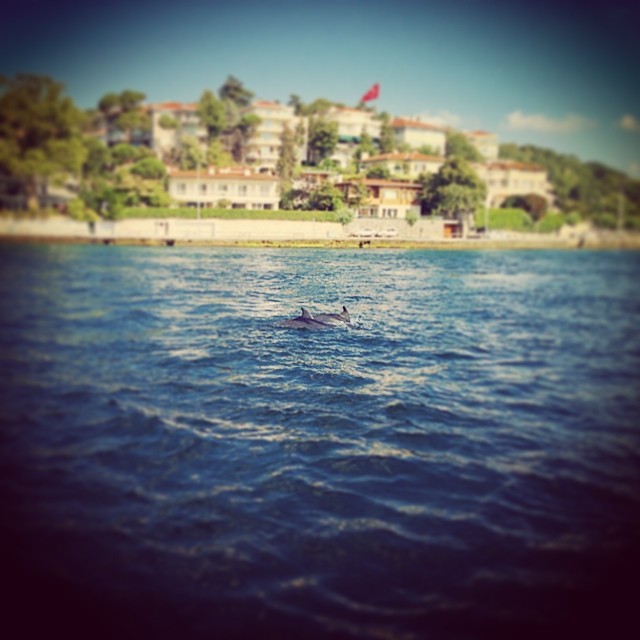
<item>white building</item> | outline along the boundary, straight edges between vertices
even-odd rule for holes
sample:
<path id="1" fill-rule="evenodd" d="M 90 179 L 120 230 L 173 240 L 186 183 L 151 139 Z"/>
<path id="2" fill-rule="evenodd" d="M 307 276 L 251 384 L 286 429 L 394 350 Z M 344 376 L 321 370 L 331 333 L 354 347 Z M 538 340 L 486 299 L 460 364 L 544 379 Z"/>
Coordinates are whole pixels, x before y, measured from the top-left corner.
<path id="1" fill-rule="evenodd" d="M 396 140 L 400 144 L 406 144 L 413 148 L 418 148 L 425 145 L 430 146 L 437 155 L 445 156 L 446 138 L 446 129 L 435 125 L 426 123 L 416 120 L 411 120 L 403 118 L 395 118 L 391 124 Z"/>
<path id="2" fill-rule="evenodd" d="M 260 209 L 279 209 L 279 182 L 277 177 L 271 175 L 253 173 L 249 167 L 233 167 L 218 169 L 210 167 L 199 171 L 173 171 L 169 173 L 169 194 L 176 203 L 188 206 L 195 206 L 199 204 L 204 208 L 218 207 L 222 203 L 233 208 Z"/>
<path id="3" fill-rule="evenodd" d="M 445 162 L 445 158 L 437 156 L 430 156 L 416 152 L 404 153 L 395 152 L 373 156 L 362 160 L 361 164 L 366 171 L 375 167 L 385 167 L 392 175 L 412 178 L 416 178 L 422 174 L 428 174 L 437 173 L 440 168 Z"/>
<path id="4" fill-rule="evenodd" d="M 335 161 L 342 167 L 348 167 L 364 132 L 373 140 L 377 142 L 380 138 L 381 122 L 375 118 L 373 113 L 366 110 L 332 106 L 324 116 L 327 121 L 338 123 L 338 143 L 331 159 Z"/>
<path id="5" fill-rule="evenodd" d="M 484 131 L 471 131 L 464 134 L 472 145 L 477 149 L 484 159 L 492 161 L 498 159 L 499 153 L 499 144 L 497 135 Z"/>
<path id="6" fill-rule="evenodd" d="M 255 133 L 247 146 L 246 161 L 261 168 L 274 169 L 280 156 L 281 137 L 286 124 L 291 130 L 295 134 L 301 124 L 304 132 L 296 151 L 297 158 L 299 164 L 306 156 L 306 122 L 304 118 L 296 116 L 293 107 L 274 102 L 264 101 L 256 101 L 243 111 L 243 115 L 253 114 L 261 118 Z"/>
<path id="7" fill-rule="evenodd" d="M 535 194 L 544 197 L 550 205 L 554 200 L 552 186 L 549 182 L 546 170 L 541 166 L 525 163 L 505 160 L 485 163 L 474 163 L 473 167 L 479 176 L 487 185 L 487 198 L 489 206 L 499 207 L 508 196 Z"/>
<path id="8" fill-rule="evenodd" d="M 146 105 L 147 110 L 151 119 L 151 134 L 150 147 L 161 157 L 173 149 L 180 148 L 182 137 L 187 136 L 192 136 L 204 144 L 207 138 L 206 128 L 201 124 L 198 112 L 198 103 L 165 102 Z"/>

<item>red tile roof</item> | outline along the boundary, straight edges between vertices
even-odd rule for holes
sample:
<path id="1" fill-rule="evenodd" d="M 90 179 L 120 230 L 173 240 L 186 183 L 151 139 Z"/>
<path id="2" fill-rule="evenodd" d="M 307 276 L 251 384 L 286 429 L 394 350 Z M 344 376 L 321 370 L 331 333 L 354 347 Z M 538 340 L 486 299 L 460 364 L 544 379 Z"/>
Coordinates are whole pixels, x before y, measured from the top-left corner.
<path id="1" fill-rule="evenodd" d="M 168 176 L 178 178 L 194 178 L 202 180 L 233 180 L 274 181 L 278 181 L 277 176 L 266 174 L 258 174 L 249 172 L 246 167 L 240 167 L 218 168 L 212 167 L 209 169 L 203 167 L 199 172 L 195 170 L 170 170 Z"/>
<path id="2" fill-rule="evenodd" d="M 174 101 L 170 102 L 155 103 L 146 105 L 147 110 L 162 111 L 197 111 L 198 107 L 198 103 L 184 103 Z"/>
<path id="3" fill-rule="evenodd" d="M 429 130 L 445 132 L 447 128 L 431 124 L 425 123 L 418 121 L 411 120 L 402 118 L 394 118 L 391 123 L 391 128 L 409 128 Z"/>
<path id="4" fill-rule="evenodd" d="M 413 190 L 418 190 L 422 188 L 420 184 L 415 182 L 396 180 L 379 179 L 371 178 L 366 178 L 362 179 L 357 179 L 339 182 L 335 186 L 344 186 L 362 184 L 366 186 L 390 187 L 399 188 L 403 188 Z"/>
<path id="5" fill-rule="evenodd" d="M 486 163 L 485 167 L 489 169 L 504 170 L 515 170 L 537 172 L 543 172 L 547 170 L 543 166 L 511 160 L 504 160 L 500 161 L 497 161 Z"/>

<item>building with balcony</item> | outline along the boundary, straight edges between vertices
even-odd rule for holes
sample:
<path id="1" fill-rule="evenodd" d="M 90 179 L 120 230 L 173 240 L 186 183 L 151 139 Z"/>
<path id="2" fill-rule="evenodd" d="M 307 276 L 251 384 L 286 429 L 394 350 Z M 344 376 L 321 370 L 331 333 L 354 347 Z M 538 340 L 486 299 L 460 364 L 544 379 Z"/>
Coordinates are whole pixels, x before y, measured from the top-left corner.
<path id="1" fill-rule="evenodd" d="M 305 119 L 297 116 L 293 108 L 276 102 L 262 101 L 257 101 L 242 111 L 244 115 L 252 114 L 259 117 L 260 121 L 254 134 L 247 145 L 246 154 L 246 160 L 251 164 L 263 169 L 274 169 L 280 156 L 281 138 L 284 129 L 287 125 L 294 134 L 298 132 L 298 144 L 296 148 L 296 154 L 299 165 L 306 156 L 307 128 Z"/>
<path id="2" fill-rule="evenodd" d="M 391 121 L 391 124 L 397 144 L 406 144 L 413 148 L 418 148 L 426 145 L 430 147 L 434 152 L 440 156 L 445 156 L 446 138 L 446 129 L 432 124 L 424 123 L 418 120 L 412 120 L 404 118 L 396 118 Z"/>
<path id="3" fill-rule="evenodd" d="M 169 194 L 175 202 L 185 206 L 212 208 L 224 205 L 234 208 L 255 209 L 279 209 L 279 182 L 277 177 L 266 174 L 256 174 L 248 167 L 232 167 L 220 169 L 210 167 L 199 171 L 186 171 L 174 170 L 169 173 L 168 186 Z"/>
<path id="4" fill-rule="evenodd" d="M 332 106 L 324 116 L 327 121 L 338 123 L 338 143 L 334 152 L 331 157 L 341 167 L 347 167 L 352 160 L 357 146 L 360 142 L 362 136 L 364 132 L 375 142 L 379 141 L 381 128 L 381 123 L 372 112 L 366 110 Z"/>
<path id="5" fill-rule="evenodd" d="M 446 160 L 442 157 L 425 155 L 417 152 L 403 153 L 394 153 L 382 154 L 363 159 L 360 163 L 365 171 L 377 167 L 381 167 L 387 169 L 391 175 L 399 177 L 416 178 L 423 174 L 428 174 L 437 173 Z"/>

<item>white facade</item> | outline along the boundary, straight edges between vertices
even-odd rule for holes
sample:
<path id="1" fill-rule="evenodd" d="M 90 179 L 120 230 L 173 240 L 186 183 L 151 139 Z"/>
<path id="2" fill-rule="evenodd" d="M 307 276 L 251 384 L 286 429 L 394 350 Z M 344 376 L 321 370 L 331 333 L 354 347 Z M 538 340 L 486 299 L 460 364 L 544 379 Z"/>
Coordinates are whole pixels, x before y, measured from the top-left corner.
<path id="1" fill-rule="evenodd" d="M 376 140 L 380 138 L 381 122 L 375 118 L 373 113 L 365 110 L 333 106 L 329 109 L 325 117 L 329 121 L 336 122 L 338 125 L 339 142 L 359 142 L 361 136 L 363 132 L 369 135 L 372 139 Z"/>
<path id="2" fill-rule="evenodd" d="M 440 168 L 445 162 L 445 158 L 436 156 L 430 156 L 414 152 L 411 153 L 392 153 L 373 156 L 362 161 L 361 163 L 366 170 L 376 167 L 383 167 L 389 170 L 392 175 L 416 178 L 422 174 L 428 174 L 437 173 Z"/>
<path id="3" fill-rule="evenodd" d="M 231 203 L 231 208 L 262 209 L 278 209 L 279 201 L 279 183 L 276 177 L 264 174 L 254 174 L 246 167 L 215 170 L 211 168 L 200 171 L 174 171 L 169 174 L 169 194 L 175 202 L 189 206 L 216 207 L 222 202 Z"/>
<path id="4" fill-rule="evenodd" d="M 534 194 L 544 197 L 549 204 L 553 204 L 553 198 L 552 186 L 549 182 L 546 170 L 542 167 L 535 165 L 512 161 L 499 161 L 472 165 L 478 175 L 487 184 L 487 198 L 489 206 L 500 206 L 508 196 Z"/>
<path id="5" fill-rule="evenodd" d="M 166 102 L 147 105 L 147 109 L 151 119 L 151 147 L 160 157 L 175 148 L 180 148 L 182 136 L 191 136 L 203 143 L 206 141 L 207 133 L 206 129 L 200 122 L 197 103 Z M 174 128 L 164 128 L 159 124 L 163 116 L 168 116 L 174 119 L 178 125 Z"/>
<path id="6" fill-rule="evenodd" d="M 406 144 L 414 148 L 418 148 L 424 145 L 428 145 L 438 154 L 443 156 L 445 154 L 446 140 L 446 131 L 444 128 L 414 120 L 410 120 L 402 118 L 395 118 L 391 123 L 397 143 Z"/>
<path id="7" fill-rule="evenodd" d="M 248 145 L 246 157 L 247 161 L 261 168 L 275 168 L 280 155 L 281 137 L 284 128 L 287 124 L 294 134 L 301 123 L 304 128 L 304 135 L 297 148 L 296 153 L 299 164 L 306 157 L 306 121 L 302 118 L 296 116 L 293 107 L 283 105 L 275 102 L 257 101 L 242 111 L 244 115 L 253 114 L 261 118 L 255 133 Z"/>
<path id="8" fill-rule="evenodd" d="M 483 131 L 474 131 L 470 132 L 466 132 L 465 135 L 469 141 L 478 151 L 484 159 L 492 161 L 498 159 L 499 151 L 499 144 L 497 135 Z"/>

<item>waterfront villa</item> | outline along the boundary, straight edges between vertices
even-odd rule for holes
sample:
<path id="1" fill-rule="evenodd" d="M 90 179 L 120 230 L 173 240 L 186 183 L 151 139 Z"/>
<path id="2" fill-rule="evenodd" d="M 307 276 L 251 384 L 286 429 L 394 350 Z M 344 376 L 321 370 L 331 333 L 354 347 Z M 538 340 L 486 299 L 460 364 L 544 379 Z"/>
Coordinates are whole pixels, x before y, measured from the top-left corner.
<path id="1" fill-rule="evenodd" d="M 378 141 L 380 137 L 381 123 L 372 112 L 366 110 L 333 106 L 327 112 L 325 117 L 328 121 L 338 123 L 338 143 L 331 157 L 341 167 L 347 167 L 351 161 L 357 144 L 361 141 L 361 136 L 365 133 L 374 141 Z"/>
<path id="2" fill-rule="evenodd" d="M 520 162 L 504 160 L 484 163 L 474 163 L 473 167 L 479 176 L 487 185 L 487 204 L 492 207 L 499 207 L 508 196 L 534 194 L 544 197 L 550 205 L 554 200 L 552 186 L 549 182 L 546 170 L 542 166 Z"/>
<path id="3" fill-rule="evenodd" d="M 412 120 L 404 118 L 396 118 L 392 120 L 391 125 L 397 142 L 401 144 L 405 144 L 411 147 L 416 148 L 426 145 L 430 147 L 440 156 L 444 156 L 446 144 L 446 129 L 432 124 L 424 123 L 418 120 Z"/>
<path id="4" fill-rule="evenodd" d="M 421 186 L 414 182 L 395 180 L 373 179 L 355 179 L 336 183 L 336 187 L 343 193 L 347 206 L 354 208 L 358 217 L 406 218 L 409 210 L 420 216 L 420 194 Z"/>
<path id="5" fill-rule="evenodd" d="M 243 110 L 243 115 L 253 114 L 259 117 L 260 121 L 253 136 L 247 145 L 246 160 L 260 169 L 275 169 L 280 155 L 281 137 L 286 124 L 294 134 L 299 127 L 303 130 L 302 138 L 296 150 L 298 165 L 306 158 L 307 130 L 305 119 L 295 115 L 294 108 L 275 102 L 261 100 L 253 103 Z"/>
<path id="6" fill-rule="evenodd" d="M 253 173 L 250 168 L 241 166 L 218 169 L 212 167 L 198 171 L 190 171 L 174 170 L 169 173 L 168 186 L 169 193 L 173 200 L 185 206 L 209 208 L 224 205 L 233 208 L 256 209 L 279 209 L 279 181 L 277 177 L 262 173 Z"/>
<path id="7" fill-rule="evenodd" d="M 404 153 L 395 152 L 393 153 L 382 154 L 363 159 L 360 164 L 365 171 L 377 167 L 381 167 L 387 169 L 392 175 L 400 177 L 416 178 L 422 174 L 429 174 L 436 173 L 445 162 L 445 158 L 436 156 L 430 156 L 416 152 Z"/>

